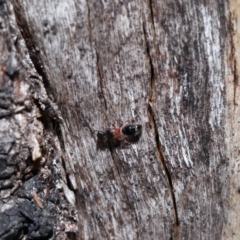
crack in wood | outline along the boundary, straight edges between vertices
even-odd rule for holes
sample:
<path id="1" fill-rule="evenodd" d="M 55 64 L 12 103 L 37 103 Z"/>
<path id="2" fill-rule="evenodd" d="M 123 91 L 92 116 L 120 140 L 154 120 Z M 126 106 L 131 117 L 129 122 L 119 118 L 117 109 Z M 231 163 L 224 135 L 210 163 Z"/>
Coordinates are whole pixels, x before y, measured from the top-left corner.
<path id="1" fill-rule="evenodd" d="M 170 193 L 173 205 L 174 213 L 174 222 L 175 220 L 174 227 L 174 235 L 173 239 L 176 240 L 180 239 L 179 238 L 179 221 L 177 207 L 172 180 L 170 172 L 167 167 L 165 159 L 164 159 L 160 141 L 159 138 L 159 133 L 158 133 L 155 119 L 153 111 L 151 104 L 149 104 L 148 109 L 149 114 L 151 118 L 151 122 L 153 123 L 153 128 L 155 132 L 155 138 L 157 149 L 157 154 L 159 157 L 159 159 L 164 170 L 169 186 Z"/>
<path id="2" fill-rule="evenodd" d="M 151 119 L 151 123 L 152 123 L 155 134 L 155 140 L 157 148 L 156 151 L 157 151 L 157 155 L 163 168 L 169 187 L 171 197 L 173 205 L 174 215 L 174 225 L 173 234 L 174 234 L 173 238 L 174 240 L 178 240 L 179 238 L 179 221 L 177 207 L 172 180 L 170 172 L 167 167 L 166 162 L 164 159 L 161 144 L 159 138 L 159 134 L 157 130 L 157 125 L 155 119 L 154 112 L 152 107 L 152 103 L 154 94 L 155 80 L 154 66 L 153 65 L 149 47 L 149 41 L 148 43 L 145 26 L 143 23 L 143 30 L 146 47 L 146 52 L 149 59 L 150 77 L 151 91 L 150 91 L 148 108 L 148 112 Z"/>
<path id="3" fill-rule="evenodd" d="M 153 13 L 153 8 L 152 4 L 153 6 L 152 0 L 149 0 L 149 4 L 150 12 L 151 20 L 154 32 L 155 32 L 154 18 Z"/>
<path id="4" fill-rule="evenodd" d="M 107 110 L 108 110 L 106 98 L 104 94 L 103 87 L 103 80 L 101 72 L 101 70 L 99 62 L 99 56 L 96 49 L 95 48 L 96 56 L 97 71 L 99 78 L 100 88 L 101 94 L 103 98 L 106 112 L 107 114 Z"/>
<path id="5" fill-rule="evenodd" d="M 45 89 L 48 89 L 52 94 L 53 90 L 50 85 L 48 76 L 47 75 L 40 53 L 40 51 L 35 41 L 34 42 L 34 37 L 30 29 L 25 15 L 24 14 L 24 10 L 21 4 L 17 0 L 13 2 L 15 17 L 16 17 L 16 21 L 21 32 L 23 38 L 25 42 L 31 60 L 37 73 L 42 77 L 42 80 L 45 87 Z"/>
<path id="6" fill-rule="evenodd" d="M 237 87 L 239 83 L 237 71 L 237 62 L 235 52 L 236 52 L 235 48 L 234 39 L 233 40 L 234 36 L 235 33 L 233 24 L 234 20 L 233 13 L 230 12 L 229 23 L 228 23 L 230 35 L 230 56 L 232 64 L 233 77 L 234 91 L 234 108 L 236 104 L 237 106 L 236 95 Z"/>

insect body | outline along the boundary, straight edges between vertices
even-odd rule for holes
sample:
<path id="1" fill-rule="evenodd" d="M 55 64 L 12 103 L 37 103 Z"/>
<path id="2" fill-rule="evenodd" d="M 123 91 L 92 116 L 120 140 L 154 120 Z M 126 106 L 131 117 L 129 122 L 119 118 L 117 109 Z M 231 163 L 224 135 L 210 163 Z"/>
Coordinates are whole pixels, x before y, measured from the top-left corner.
<path id="1" fill-rule="evenodd" d="M 137 142 L 140 138 L 142 131 L 142 125 L 140 124 L 127 124 L 125 125 L 123 124 L 119 126 L 121 127 L 116 127 L 110 128 L 105 131 L 100 131 L 96 134 L 98 139 L 97 144 L 100 149 L 104 149 L 108 148 L 112 149 L 116 148 L 120 146 L 125 146 L 129 144 Z"/>
<path id="2" fill-rule="evenodd" d="M 140 134 L 141 136 L 142 129 L 142 125 L 138 124 L 129 124 L 125 126 L 122 129 L 122 133 L 129 136 L 138 136 Z"/>

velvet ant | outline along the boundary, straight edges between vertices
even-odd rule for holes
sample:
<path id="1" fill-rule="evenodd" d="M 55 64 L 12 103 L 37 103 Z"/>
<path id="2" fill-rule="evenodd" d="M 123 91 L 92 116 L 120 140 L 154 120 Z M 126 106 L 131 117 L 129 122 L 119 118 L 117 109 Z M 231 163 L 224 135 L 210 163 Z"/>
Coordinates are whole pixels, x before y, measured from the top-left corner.
<path id="1" fill-rule="evenodd" d="M 97 144 L 98 148 L 103 149 L 109 148 L 112 149 L 122 146 L 122 147 L 127 145 L 133 143 L 137 142 L 140 138 L 142 133 L 142 125 L 140 124 L 128 124 L 124 123 L 126 124 L 122 124 L 118 127 L 108 128 L 107 130 L 103 131 L 98 131 L 97 136 Z"/>

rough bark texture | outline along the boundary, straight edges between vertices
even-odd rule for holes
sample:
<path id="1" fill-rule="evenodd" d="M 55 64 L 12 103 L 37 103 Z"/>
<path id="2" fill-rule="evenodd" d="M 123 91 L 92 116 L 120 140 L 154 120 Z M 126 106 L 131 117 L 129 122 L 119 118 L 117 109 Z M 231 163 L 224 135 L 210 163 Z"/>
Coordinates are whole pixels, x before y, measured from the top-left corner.
<path id="1" fill-rule="evenodd" d="M 239 172 L 240 168 L 239 162 L 240 158 L 239 146 L 240 118 L 240 95 L 239 78 L 240 74 L 239 70 L 240 56 L 240 41 L 239 43 L 240 35 L 240 27 L 239 23 L 240 15 L 240 5 L 239 1 L 231 0 L 228 15 L 228 29 L 229 35 L 228 39 L 229 43 L 229 47 L 225 58 L 226 78 L 225 82 L 226 86 L 226 123 L 225 127 L 226 137 L 226 157 L 228 164 L 229 162 L 228 169 L 230 180 L 229 186 L 230 190 L 229 195 L 227 201 L 229 208 L 227 212 L 227 221 L 224 227 L 223 232 L 223 239 L 240 239 L 240 214 L 239 216 L 240 208 L 239 202 L 240 200 L 240 176 Z"/>
<path id="2" fill-rule="evenodd" d="M 239 147 L 238 67 L 238 11 L 233 1 L 228 4 L 224 0 L 200 1 L 151 0 L 147 1 L 93 1 L 22 0 L 0 1 L 0 45 L 1 49 L 0 64 L 0 131 L 1 135 L 0 152 L 0 176 L 1 200 L 0 239 L 21 239 L 24 235 L 33 240 L 41 237 L 63 239 L 239 239 L 239 183 L 238 169 Z M 132 118 L 143 125 L 142 138 L 136 143 L 113 149 L 97 149 L 97 131 L 106 129 L 112 125 Z"/>

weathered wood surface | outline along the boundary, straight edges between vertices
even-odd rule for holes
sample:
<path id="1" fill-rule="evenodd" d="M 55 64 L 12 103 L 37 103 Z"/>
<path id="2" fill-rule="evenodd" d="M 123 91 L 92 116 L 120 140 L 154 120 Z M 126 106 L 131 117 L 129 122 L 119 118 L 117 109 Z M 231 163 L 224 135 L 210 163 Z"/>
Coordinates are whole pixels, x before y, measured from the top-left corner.
<path id="1" fill-rule="evenodd" d="M 240 27 L 239 23 L 240 15 L 240 5 L 238 1 L 231 0 L 229 5 L 228 18 L 228 34 L 229 47 L 225 58 L 226 80 L 225 78 L 226 94 L 226 100 L 225 104 L 226 108 L 225 117 L 226 121 L 225 130 L 226 137 L 225 141 L 226 145 L 226 159 L 229 164 L 228 167 L 228 171 L 230 178 L 229 189 L 230 189 L 228 198 L 226 203 L 228 207 L 227 215 L 227 221 L 224 227 L 223 234 L 223 239 L 236 239 L 236 240 L 240 238 L 240 215 L 238 214 L 240 211 L 240 207 L 239 203 L 240 199 L 240 188 L 239 159 L 239 146 L 240 138 L 239 140 L 240 124 L 240 89 L 239 85 L 240 67 L 239 69 L 240 55 L 239 49 Z"/>
<path id="2" fill-rule="evenodd" d="M 3 53 L 1 60 L 2 71 L 1 88 L 16 91 L 25 89 L 21 101 L 12 92 L 11 103 L 15 109 L 16 102 L 25 108 L 16 115 L 17 110 L 1 119 L 1 134 L 18 140 L 14 146 L 26 146 L 25 156 L 22 148 L 12 150 L 16 156 L 20 155 L 25 165 L 33 169 L 31 158 L 40 163 L 33 175 L 44 179 L 42 188 L 38 188 L 38 193 L 32 190 L 37 204 L 48 221 L 57 227 L 57 239 L 147 239 L 238 239 L 240 234 L 237 215 L 239 198 L 237 191 L 239 182 L 236 161 L 239 157 L 237 132 L 239 124 L 237 51 L 238 15 L 233 3 L 228 4 L 223 1 L 163 1 L 159 0 L 141 1 L 56 1 L 50 0 L 38 1 L 15 0 L 1 3 L 2 31 L 1 37 Z M 105 129 L 120 120 L 125 121 L 133 117 L 145 127 L 140 141 L 127 147 L 104 151 L 96 148 L 96 131 Z M 51 219 L 49 213 L 49 199 L 43 194 L 46 187 L 62 197 L 58 205 L 59 211 Z M 20 195 L 9 192 L 17 178 L 12 177 L 12 183 L 4 193 L 6 203 Z M 19 41 L 11 39 L 13 47 L 8 49 L 6 45 L 12 30 L 12 25 Z M 13 52 L 17 57 L 17 74 L 8 74 L 6 66 L 15 66 Z M 43 167 L 53 176 L 49 188 L 49 177 L 43 174 Z M 60 108 L 57 112 L 63 121 L 55 113 L 54 102 Z M 20 178 L 21 184 L 32 180 Z M 9 149 L 4 149 L 5 156 L 9 155 Z M 1 143 L 6 146 L 11 141 L 7 140 Z M 10 209 L 4 204 L 2 210 Z M 24 172 L 18 165 L 18 172 Z M 73 221 L 77 214 L 78 222 Z M 12 134 L 7 134 L 11 128 Z"/>

